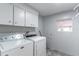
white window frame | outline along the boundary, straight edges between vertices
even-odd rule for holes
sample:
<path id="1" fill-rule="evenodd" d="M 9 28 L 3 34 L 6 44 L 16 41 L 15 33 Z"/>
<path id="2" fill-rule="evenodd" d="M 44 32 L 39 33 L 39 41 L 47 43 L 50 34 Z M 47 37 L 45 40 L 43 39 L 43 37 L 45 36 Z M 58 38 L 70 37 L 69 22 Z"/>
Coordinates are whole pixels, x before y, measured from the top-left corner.
<path id="1" fill-rule="evenodd" d="M 61 20 L 57 21 L 57 31 L 60 32 L 72 32 L 73 28 L 72 30 L 73 26 L 73 22 L 72 19 L 68 19 L 70 20 L 67 19 L 65 20 Z"/>

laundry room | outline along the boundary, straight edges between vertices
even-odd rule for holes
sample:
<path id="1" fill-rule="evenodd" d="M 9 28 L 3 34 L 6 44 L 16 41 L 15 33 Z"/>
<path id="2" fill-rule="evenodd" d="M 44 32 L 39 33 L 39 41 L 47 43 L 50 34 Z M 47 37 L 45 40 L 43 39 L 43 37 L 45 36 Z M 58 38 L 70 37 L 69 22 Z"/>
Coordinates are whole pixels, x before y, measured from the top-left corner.
<path id="1" fill-rule="evenodd" d="M 78 37 L 79 33 L 78 34 L 79 30 L 79 3 L 0 3 L 0 56 L 79 56 L 79 45 L 78 47 L 79 43 L 79 35 Z"/>

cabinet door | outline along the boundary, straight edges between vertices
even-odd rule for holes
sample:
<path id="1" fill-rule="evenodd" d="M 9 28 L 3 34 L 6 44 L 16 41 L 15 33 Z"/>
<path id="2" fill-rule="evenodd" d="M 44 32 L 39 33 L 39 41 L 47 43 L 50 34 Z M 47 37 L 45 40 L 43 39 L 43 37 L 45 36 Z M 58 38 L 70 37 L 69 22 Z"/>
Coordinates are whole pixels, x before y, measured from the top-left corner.
<path id="1" fill-rule="evenodd" d="M 38 15 L 37 14 L 33 14 L 32 18 L 33 16 L 33 27 L 38 27 Z"/>
<path id="2" fill-rule="evenodd" d="M 0 24 L 11 25 L 12 25 L 13 21 L 13 5 L 6 3 L 1 3 L 0 6 Z"/>
<path id="3" fill-rule="evenodd" d="M 24 9 L 17 6 L 14 6 L 14 25 L 19 26 L 24 26 L 25 22 L 25 10 Z"/>
<path id="4" fill-rule="evenodd" d="M 32 13 L 28 11 L 26 11 L 26 26 L 31 27 L 33 27 L 33 24 Z"/>
<path id="5" fill-rule="evenodd" d="M 38 27 L 38 15 L 36 14 L 32 11 L 31 12 L 28 10 L 26 10 L 26 26 L 33 27 Z"/>

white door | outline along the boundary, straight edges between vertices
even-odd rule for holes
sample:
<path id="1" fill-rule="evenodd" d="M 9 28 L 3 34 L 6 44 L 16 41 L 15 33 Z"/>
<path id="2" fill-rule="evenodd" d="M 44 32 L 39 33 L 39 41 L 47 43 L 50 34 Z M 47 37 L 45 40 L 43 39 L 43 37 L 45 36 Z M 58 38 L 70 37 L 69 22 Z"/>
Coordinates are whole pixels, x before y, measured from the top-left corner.
<path id="1" fill-rule="evenodd" d="M 25 10 L 24 9 L 17 6 L 14 6 L 14 25 L 19 26 L 24 26 L 25 22 Z"/>
<path id="2" fill-rule="evenodd" d="M 26 26 L 31 27 L 33 27 L 33 17 L 31 12 L 27 11 L 26 12 Z"/>
<path id="3" fill-rule="evenodd" d="M 26 9 L 26 26 L 33 27 L 38 27 L 38 14 L 35 14 L 35 11 L 31 10 L 33 11 L 28 10 L 30 9 Z"/>
<path id="4" fill-rule="evenodd" d="M 38 27 L 38 15 L 37 14 L 33 14 L 32 18 L 33 16 L 33 27 Z"/>
<path id="5" fill-rule="evenodd" d="M 0 24 L 11 25 L 13 24 L 13 5 L 6 3 L 0 3 Z"/>

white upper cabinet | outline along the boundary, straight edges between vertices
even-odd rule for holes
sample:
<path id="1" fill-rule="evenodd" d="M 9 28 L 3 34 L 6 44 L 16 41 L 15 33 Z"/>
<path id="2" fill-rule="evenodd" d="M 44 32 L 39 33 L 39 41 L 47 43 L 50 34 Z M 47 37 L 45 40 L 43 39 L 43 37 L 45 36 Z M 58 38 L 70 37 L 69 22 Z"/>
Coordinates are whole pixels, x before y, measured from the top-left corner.
<path id="1" fill-rule="evenodd" d="M 38 14 L 33 14 L 33 27 L 38 27 Z"/>
<path id="2" fill-rule="evenodd" d="M 33 20 L 32 19 L 33 17 L 31 12 L 26 11 L 26 26 L 31 27 L 33 27 Z"/>
<path id="3" fill-rule="evenodd" d="M 0 6 L 0 24 L 7 25 L 12 25 L 19 26 L 32 27 L 38 27 L 38 12 L 31 8 L 29 7 L 28 9 L 27 7 L 20 4 L 11 4 L 5 3 L 1 3 Z"/>
<path id="4" fill-rule="evenodd" d="M 0 3 L 0 24 L 8 25 L 12 25 L 13 23 L 13 5 L 6 3 Z"/>
<path id="5" fill-rule="evenodd" d="M 29 27 L 38 27 L 38 13 L 35 11 L 31 9 L 28 9 L 27 7 L 26 12 L 26 24 L 25 25 Z"/>
<path id="6" fill-rule="evenodd" d="M 14 4 L 14 25 L 19 26 L 24 26 L 25 24 L 25 9 L 21 8 L 22 7 L 16 6 Z"/>

